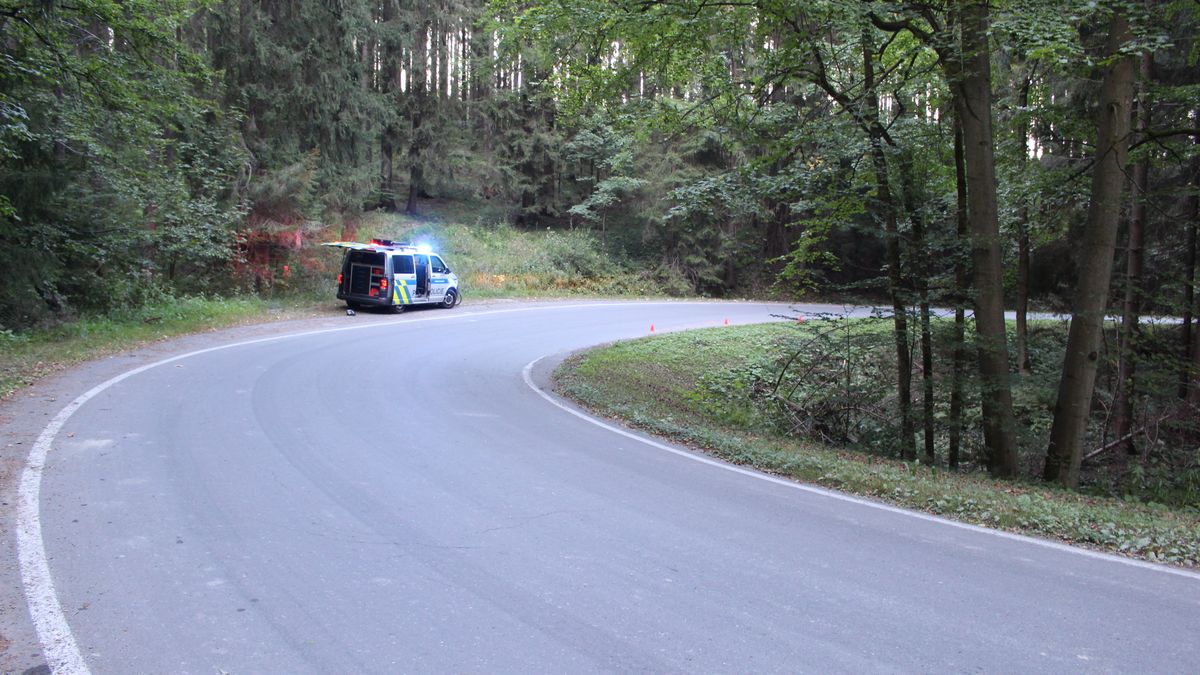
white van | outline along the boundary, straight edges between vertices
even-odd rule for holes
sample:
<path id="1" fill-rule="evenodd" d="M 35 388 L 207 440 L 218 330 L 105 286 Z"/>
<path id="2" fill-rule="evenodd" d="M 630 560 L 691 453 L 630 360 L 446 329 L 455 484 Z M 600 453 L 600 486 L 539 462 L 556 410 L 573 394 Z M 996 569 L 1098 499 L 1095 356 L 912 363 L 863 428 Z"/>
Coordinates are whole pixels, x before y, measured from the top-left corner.
<path id="1" fill-rule="evenodd" d="M 388 240 L 374 239 L 368 243 L 350 242 L 329 242 L 322 245 L 346 249 L 338 279 L 337 299 L 344 300 L 350 309 L 374 306 L 391 308 L 398 313 L 411 305 L 437 305 L 449 309 L 462 302 L 458 278 L 445 263 L 441 256 L 427 247 L 398 244 Z"/>

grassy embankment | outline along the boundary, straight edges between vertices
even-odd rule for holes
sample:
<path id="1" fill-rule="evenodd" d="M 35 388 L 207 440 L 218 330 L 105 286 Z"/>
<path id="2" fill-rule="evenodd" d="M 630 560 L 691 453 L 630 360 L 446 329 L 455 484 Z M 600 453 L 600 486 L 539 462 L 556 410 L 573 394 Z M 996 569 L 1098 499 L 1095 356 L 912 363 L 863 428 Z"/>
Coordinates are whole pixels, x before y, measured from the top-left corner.
<path id="1" fill-rule="evenodd" d="M 317 248 L 318 240 L 293 255 L 317 262 L 315 266 L 291 265 L 295 273 L 286 281 L 279 279 L 271 292 L 260 295 L 233 292 L 227 297 L 182 296 L 142 307 L 128 308 L 103 316 L 81 316 L 55 325 L 20 333 L 0 330 L 0 399 L 66 366 L 171 337 L 239 325 L 297 318 L 340 309 L 333 286 L 341 256 L 337 251 Z M 449 209 L 416 219 L 397 215 L 377 214 L 360 223 L 357 238 L 364 241 L 374 237 L 434 243 L 460 278 L 466 302 L 483 298 L 522 298 L 574 296 L 637 296 L 661 294 L 665 288 L 657 280 L 616 268 L 595 237 L 585 232 L 524 231 L 506 225 L 489 223 L 476 212 L 460 207 L 457 212 Z M 169 297 L 169 291 L 155 294 Z"/>
<path id="2" fill-rule="evenodd" d="M 778 417 L 746 385 L 746 373 L 761 372 L 769 388 L 775 361 L 764 360 L 764 354 L 779 355 L 779 344 L 797 333 L 796 324 L 773 324 L 762 326 L 722 328 L 656 336 L 612 345 L 574 356 L 561 366 L 555 376 L 560 391 L 601 414 L 616 416 L 637 427 L 659 434 L 734 463 L 752 466 L 768 472 L 969 523 L 1073 543 L 1133 557 L 1191 567 L 1200 566 L 1200 510 L 1075 493 L 1037 483 L 993 480 L 978 471 L 949 471 L 864 452 L 800 440 L 780 428 Z"/>
<path id="3" fill-rule="evenodd" d="M 0 398 L 6 397 L 40 378 L 73 364 L 115 353 L 140 345 L 180 335 L 251 323 L 303 316 L 301 302 L 274 302 L 254 297 L 244 296 L 233 298 L 182 298 L 101 317 L 88 317 L 27 333 L 0 332 Z"/>

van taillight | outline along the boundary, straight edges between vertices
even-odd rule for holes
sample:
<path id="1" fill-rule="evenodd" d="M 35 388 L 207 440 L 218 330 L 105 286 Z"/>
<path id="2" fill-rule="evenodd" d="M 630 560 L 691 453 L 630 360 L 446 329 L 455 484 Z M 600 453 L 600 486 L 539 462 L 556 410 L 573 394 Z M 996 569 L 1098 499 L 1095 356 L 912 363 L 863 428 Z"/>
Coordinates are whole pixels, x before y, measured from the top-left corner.
<path id="1" fill-rule="evenodd" d="M 388 279 L 385 277 L 381 277 L 379 283 L 381 290 L 387 291 L 388 287 Z"/>
<path id="2" fill-rule="evenodd" d="M 340 273 L 337 276 L 337 283 L 339 287 L 343 284 L 343 275 L 344 274 Z"/>

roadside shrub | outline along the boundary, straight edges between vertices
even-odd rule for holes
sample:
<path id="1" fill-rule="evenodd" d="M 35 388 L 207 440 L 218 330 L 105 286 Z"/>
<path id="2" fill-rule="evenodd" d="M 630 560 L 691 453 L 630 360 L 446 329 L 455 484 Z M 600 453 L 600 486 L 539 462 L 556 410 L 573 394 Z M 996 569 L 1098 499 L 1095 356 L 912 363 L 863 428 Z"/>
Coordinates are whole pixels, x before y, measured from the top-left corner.
<path id="1" fill-rule="evenodd" d="M 875 454 L 898 455 L 901 430 L 896 393 L 895 350 L 891 319 L 825 319 L 774 326 L 775 340 L 760 347 L 752 361 L 705 372 L 695 397 L 712 416 L 736 427 L 810 439 Z M 1147 330 L 1139 359 L 1135 433 L 1139 454 L 1123 459 L 1113 448 L 1112 413 L 1116 363 L 1111 353 L 1101 365 L 1086 454 L 1094 455 L 1084 463 L 1081 490 L 1200 509 L 1200 436 L 1194 412 L 1176 397 L 1178 361 L 1161 355 L 1178 341 L 1172 330 Z M 1032 371 L 1012 377 L 1012 390 L 1023 474 L 1040 475 L 1053 414 L 1067 328 L 1065 321 L 1045 321 L 1031 324 L 1029 348 L 1033 356 Z M 954 326 L 949 320 L 933 322 L 934 442 L 937 463 L 945 463 L 949 448 Z M 962 383 L 960 464 L 970 467 L 986 461 L 974 348 L 968 345 Z M 915 358 L 912 387 L 915 446 L 921 448 L 924 406 L 919 359 Z"/>

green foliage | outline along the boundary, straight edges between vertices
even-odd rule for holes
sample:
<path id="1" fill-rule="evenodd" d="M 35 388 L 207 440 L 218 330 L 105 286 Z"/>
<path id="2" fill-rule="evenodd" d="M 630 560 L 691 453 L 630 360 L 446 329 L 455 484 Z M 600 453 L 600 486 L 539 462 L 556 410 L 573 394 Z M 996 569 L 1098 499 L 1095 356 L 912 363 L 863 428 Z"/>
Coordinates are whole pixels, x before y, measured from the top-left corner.
<path id="1" fill-rule="evenodd" d="M 371 227 L 373 210 L 432 216 L 449 204 L 486 203 L 485 234 L 449 226 L 442 233 L 463 241 L 468 284 L 485 293 L 657 293 L 706 296 L 832 292 L 945 306 L 965 302 L 953 269 L 970 256 L 955 232 L 957 203 L 950 104 L 957 37 L 952 6 L 877 0 L 869 2 L 637 3 L 573 0 L 551 3 L 467 0 L 439 3 L 218 2 L 85 0 L 72 4 L 3 0 L 5 50 L 0 57 L 0 330 L 12 330 L 194 294 L 254 289 L 264 294 L 308 293 L 329 284 L 329 269 L 309 245 L 321 237 L 350 238 Z M 1181 0 L 1146 7 L 1126 0 L 991 3 L 998 192 L 1003 251 L 1013 263 L 1022 234 L 1034 250 L 1029 290 L 1041 304 L 1065 308 L 1076 285 L 1074 263 L 1086 206 L 1105 20 L 1117 9 L 1130 15 L 1134 35 L 1120 53 L 1154 52 L 1151 128 L 1131 156 L 1152 164 L 1144 289 L 1148 308 L 1177 316 L 1186 313 L 1188 199 L 1196 191 L 1193 111 L 1200 109 L 1198 6 Z M 796 388 L 799 399 L 775 402 L 774 423 L 886 451 L 888 424 L 835 417 L 829 410 L 891 406 L 881 334 L 861 336 L 862 388 Z M 1028 453 L 1042 443 L 1060 346 L 1040 336 L 1033 343 L 1036 385 L 1015 392 Z M 1179 360 L 1157 346 L 1143 401 L 1152 420 Z M 708 381 L 716 393 L 758 391 L 753 369 Z M 1148 495 L 1159 475 L 1188 474 L 1186 457 L 1140 466 Z M 899 270 L 884 265 L 884 214 L 896 215 Z M 763 348 L 776 361 L 799 347 L 778 344 Z M 969 442 L 974 442 L 979 412 L 968 407 Z M 1009 264 L 1008 291 L 1023 283 Z M 791 403 L 810 412 L 801 424 Z M 734 405 L 737 419 L 759 419 Z M 886 185 L 898 204 L 883 204 Z M 811 356 L 836 354 L 828 344 Z"/>
<path id="2" fill-rule="evenodd" d="M 327 3 L 308 1 L 292 3 L 225 2 L 213 7 L 206 17 L 213 66 L 225 75 L 225 104 L 241 111 L 245 118 L 241 131 L 251 169 L 242 180 L 252 190 L 265 173 L 265 181 L 286 185 L 287 179 L 270 177 L 277 172 L 291 173 L 297 165 L 306 164 L 311 172 L 312 193 L 291 195 L 289 200 L 308 207 L 302 215 L 310 218 L 330 214 L 356 214 L 374 190 L 375 170 L 369 158 L 380 134 L 380 122 L 389 118 L 381 100 L 361 84 L 366 66 L 361 60 L 354 43 L 376 38 L 370 8 L 362 3 L 345 3 L 332 10 Z M 253 208 L 270 220 L 283 221 L 294 214 L 269 211 L 275 200 L 266 204 L 253 201 Z"/>
<path id="3" fill-rule="evenodd" d="M 460 279 L 464 293 L 471 297 L 492 297 L 510 295 L 533 297 L 556 297 L 572 295 L 603 295 L 649 296 L 672 294 L 673 289 L 661 279 L 657 270 L 639 265 L 638 261 L 617 254 L 603 243 L 597 233 L 587 230 L 528 230 L 508 224 L 482 221 L 470 226 L 457 222 L 435 222 L 381 214 L 364 225 L 360 232 L 366 238 L 377 236 L 395 240 L 435 242 Z M 337 275 L 331 267 L 326 275 Z"/>
<path id="4" fill-rule="evenodd" d="M 193 9 L 185 2 L 146 0 L 122 3 L 88 0 L 70 5 L 6 4 L 6 57 L 0 74 L 3 120 L 0 136 L 0 192 L 6 196 L 0 219 L 0 325 L 21 328 L 81 310 L 105 310 L 144 300 L 156 285 L 176 283 L 177 263 L 185 253 L 184 268 L 203 270 L 228 259 L 231 228 L 237 213 L 229 191 L 237 162 L 226 117 L 205 100 L 211 81 L 201 61 L 179 41 Z"/>
<path id="5" fill-rule="evenodd" d="M 590 223 L 600 223 L 604 221 L 605 212 L 615 205 L 623 203 L 647 184 L 647 180 L 626 176 L 613 176 L 597 181 L 594 191 L 583 201 L 573 206 L 568 210 L 569 214 L 577 216 Z"/>

